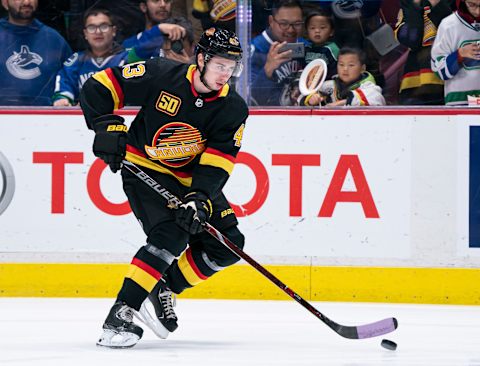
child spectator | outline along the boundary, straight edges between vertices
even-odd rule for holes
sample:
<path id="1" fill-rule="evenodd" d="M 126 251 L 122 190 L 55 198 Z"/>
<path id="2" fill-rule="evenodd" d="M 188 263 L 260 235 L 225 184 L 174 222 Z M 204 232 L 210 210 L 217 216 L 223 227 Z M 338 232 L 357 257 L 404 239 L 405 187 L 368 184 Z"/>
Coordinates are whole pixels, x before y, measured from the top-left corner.
<path id="1" fill-rule="evenodd" d="M 55 93 L 52 98 L 54 106 L 70 106 L 77 103 L 80 90 L 87 79 L 94 74 L 107 68 L 154 57 L 155 47 L 151 47 L 152 42 L 163 44 L 163 37 L 162 32 L 168 35 L 176 27 L 184 29 L 176 25 L 168 24 L 162 24 L 145 32 L 147 34 L 137 46 L 128 51 L 114 41 L 116 34 L 116 28 L 113 16 L 106 8 L 91 8 L 84 13 L 84 35 L 88 45 L 88 50 L 72 54 L 57 75 Z"/>
<path id="2" fill-rule="evenodd" d="M 305 25 L 309 42 L 305 48 L 305 60 L 306 64 L 314 60 L 319 58 L 324 60 L 328 68 L 327 79 L 331 79 L 336 72 L 337 60 L 339 49 L 336 43 L 331 40 L 334 34 L 334 26 L 332 18 L 324 9 L 320 8 L 308 14 Z"/>
<path id="3" fill-rule="evenodd" d="M 443 81 L 435 75 L 430 66 L 430 56 L 432 45 L 436 36 L 438 27 L 442 19 L 452 13 L 446 0 L 400 0 L 401 7 L 396 28 L 396 35 L 399 42 L 410 49 L 401 82 L 399 96 L 400 105 L 439 105 L 444 104 L 444 95 Z"/>
<path id="4" fill-rule="evenodd" d="M 377 85 L 372 75 L 366 71 L 366 57 L 364 51 L 355 48 L 343 47 L 339 52 L 337 67 L 338 74 L 334 76 L 332 80 L 325 81 L 318 92 L 302 98 L 300 105 L 318 106 L 321 103 L 330 106 L 343 106 L 347 105 L 356 106 L 377 106 L 386 105 L 385 100 L 382 94 L 382 89 Z"/>
<path id="5" fill-rule="evenodd" d="M 34 106 L 51 105 L 51 96 L 54 90 L 55 76 L 62 65 L 72 52 L 70 47 L 61 35 L 35 18 L 35 13 L 38 7 L 38 0 L 2 0 L 2 5 L 8 12 L 8 17 L 0 20 L 0 74 L 2 78 L 0 89 L 0 105 Z"/>
<path id="6" fill-rule="evenodd" d="M 480 0 L 457 0 L 457 11 L 445 18 L 440 24 L 435 41 L 432 48 L 431 59 L 431 67 L 441 79 L 445 81 L 445 104 L 450 105 L 464 105 L 468 104 L 468 96 L 480 97 Z"/>

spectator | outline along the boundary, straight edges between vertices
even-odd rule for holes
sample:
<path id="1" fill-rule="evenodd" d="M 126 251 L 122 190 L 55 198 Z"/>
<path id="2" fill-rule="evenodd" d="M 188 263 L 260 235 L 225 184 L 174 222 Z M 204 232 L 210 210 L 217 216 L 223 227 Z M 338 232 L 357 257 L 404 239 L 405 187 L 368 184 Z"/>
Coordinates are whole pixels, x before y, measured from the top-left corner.
<path id="1" fill-rule="evenodd" d="M 75 53 L 65 62 L 63 67 L 58 73 L 56 82 L 55 93 L 52 98 L 54 106 L 69 106 L 77 104 L 80 90 L 87 79 L 92 75 L 107 68 L 150 58 L 153 54 L 154 50 L 151 46 L 151 42 L 156 41 L 162 44 L 163 40 L 162 34 L 159 30 L 160 26 L 167 35 L 170 31 L 170 24 L 164 24 L 146 31 L 142 41 L 138 42 L 136 47 L 127 51 L 120 45 L 114 41 L 117 29 L 113 15 L 107 9 L 94 7 L 87 10 L 84 15 L 83 20 L 84 27 L 83 32 L 89 48 L 85 51 Z"/>
<path id="2" fill-rule="evenodd" d="M 8 13 L 8 17 L 0 20 L 0 43 L 2 47 L 0 54 L 0 75 L 2 75 L 2 84 L 0 88 L 0 105 L 21 105 L 30 106 L 51 105 L 51 96 L 54 90 L 55 76 L 62 64 L 72 52 L 70 47 L 61 35 L 53 29 L 45 25 L 35 18 L 35 12 L 38 7 L 38 0 L 2 0 L 2 4 Z"/>
<path id="3" fill-rule="evenodd" d="M 460 105 L 468 103 L 468 96 L 480 96 L 480 0 L 457 0 L 457 11 L 447 17 L 441 22 L 432 48 L 431 61 L 432 70 L 435 71 L 440 78 L 445 81 L 445 104 L 450 105 Z"/>
<path id="4" fill-rule="evenodd" d="M 299 2 L 295 0 L 279 0 L 272 9 L 272 13 L 269 17 L 269 28 L 253 39 L 252 44 L 251 68 L 252 76 L 252 86 L 251 91 L 254 104 L 265 106 L 266 105 L 280 105 L 280 98 L 285 88 L 289 88 L 290 83 L 295 74 L 303 68 L 305 62 L 304 58 L 300 59 L 292 59 L 292 50 L 282 50 L 286 43 L 301 42 L 306 42 L 301 36 L 303 28 L 303 15 L 302 8 Z"/>
<path id="5" fill-rule="evenodd" d="M 399 96 L 399 102 L 403 105 L 439 105 L 444 104 L 444 98 L 443 81 L 431 70 L 430 63 L 430 56 L 432 45 L 436 35 L 438 27 L 442 19 L 452 13 L 446 0 L 400 0 L 401 7 L 396 28 L 396 33 L 398 41 L 410 49 L 401 82 Z"/>
<path id="6" fill-rule="evenodd" d="M 319 58 L 324 60 L 328 69 L 327 79 L 331 79 L 336 72 L 336 66 L 339 49 L 336 43 L 332 39 L 334 35 L 334 26 L 332 17 L 327 12 L 321 8 L 308 14 L 305 24 L 309 42 L 305 49 L 305 62 L 307 64 L 313 60 Z"/>
<path id="7" fill-rule="evenodd" d="M 156 42 L 152 41 L 152 47 L 155 48 L 154 53 L 161 56 L 184 63 L 190 63 L 190 58 L 193 54 L 193 47 L 194 37 L 192 23 L 184 17 L 172 17 L 172 0 L 141 0 L 139 5 L 141 10 L 145 17 L 145 30 L 155 29 L 155 25 L 166 24 L 178 25 L 177 31 L 171 33 L 171 36 L 163 42 L 158 43 L 158 33 L 160 33 L 158 29 L 152 33 L 148 33 L 144 31 L 127 39 L 123 43 L 124 47 L 128 49 L 135 47 L 141 42 L 145 42 L 150 37 L 155 37 Z M 182 37 L 179 36 L 180 32 L 180 28 L 183 28 Z"/>
<path id="8" fill-rule="evenodd" d="M 378 85 L 384 87 L 385 81 L 384 76 L 380 69 L 380 65 L 382 56 L 378 53 L 373 44 L 366 38 L 380 28 L 382 24 L 382 18 L 380 15 L 381 5 L 384 0 L 333 0 L 329 2 L 331 10 L 333 14 L 336 30 L 335 36 L 336 42 L 341 48 L 347 46 L 349 47 L 363 49 L 367 56 L 367 68 L 374 77 Z"/>
<path id="9" fill-rule="evenodd" d="M 319 92 L 307 96 L 301 101 L 301 105 L 317 106 L 324 103 L 328 106 L 343 106 L 347 105 L 356 106 L 381 106 L 386 104 L 385 100 L 382 94 L 382 89 L 376 83 L 374 78 L 370 73 L 366 71 L 366 57 L 364 51 L 355 48 L 343 47 L 339 52 L 337 67 L 338 74 L 331 80 L 326 81 L 320 88 Z"/>
<path id="10" fill-rule="evenodd" d="M 200 20 L 204 30 L 216 26 L 234 31 L 236 27 L 236 0 L 194 0 L 192 13 L 194 17 Z"/>

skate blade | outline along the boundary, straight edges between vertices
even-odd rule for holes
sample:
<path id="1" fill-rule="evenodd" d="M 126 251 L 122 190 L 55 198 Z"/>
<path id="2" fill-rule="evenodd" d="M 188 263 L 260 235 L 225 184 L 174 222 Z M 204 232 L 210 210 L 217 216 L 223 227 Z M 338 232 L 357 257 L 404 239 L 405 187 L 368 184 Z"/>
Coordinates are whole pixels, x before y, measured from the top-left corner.
<path id="1" fill-rule="evenodd" d="M 166 339 L 170 333 L 167 328 L 165 328 L 162 324 L 157 318 L 154 310 L 151 301 L 147 298 L 142 304 L 139 311 L 134 312 L 134 314 L 137 318 L 151 329 L 158 337 L 162 339 Z"/>
<path id="2" fill-rule="evenodd" d="M 102 334 L 96 344 L 98 346 L 110 348 L 130 348 L 136 345 L 140 338 L 138 335 L 132 333 L 126 332 L 118 332 L 108 329 L 104 329 Z"/>

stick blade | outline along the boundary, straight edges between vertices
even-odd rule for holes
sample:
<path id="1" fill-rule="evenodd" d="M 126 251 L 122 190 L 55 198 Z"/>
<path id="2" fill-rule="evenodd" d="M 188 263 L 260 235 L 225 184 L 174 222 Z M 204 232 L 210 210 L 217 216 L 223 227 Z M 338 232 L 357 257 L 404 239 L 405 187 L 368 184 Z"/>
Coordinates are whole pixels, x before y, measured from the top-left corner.
<path id="1" fill-rule="evenodd" d="M 398 326 L 398 322 L 396 318 L 388 318 L 372 323 L 357 326 L 346 326 L 337 324 L 337 327 L 332 327 L 340 336 L 351 339 L 363 339 L 375 337 L 389 333 L 394 331 Z"/>

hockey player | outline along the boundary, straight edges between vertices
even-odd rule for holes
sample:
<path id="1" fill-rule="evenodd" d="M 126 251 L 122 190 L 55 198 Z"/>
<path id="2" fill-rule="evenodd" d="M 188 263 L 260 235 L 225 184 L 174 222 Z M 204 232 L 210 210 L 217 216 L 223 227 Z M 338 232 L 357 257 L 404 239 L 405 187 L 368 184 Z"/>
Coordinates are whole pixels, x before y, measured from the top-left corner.
<path id="1" fill-rule="evenodd" d="M 236 92 L 229 88 L 228 81 L 233 76 L 238 76 L 241 69 L 242 50 L 237 35 L 225 29 L 211 28 L 203 33 L 196 50 L 196 65 L 187 65 L 161 58 L 109 69 L 96 74 L 86 82 L 81 92 L 80 102 L 89 128 L 96 132 L 92 152 L 107 163 L 113 172 L 120 170 L 124 158 L 141 166 L 162 185 L 183 200 L 184 204 L 177 210 L 170 210 L 163 199 L 127 170 L 122 170 L 123 187 L 133 211 L 147 236 L 146 244 L 135 254 L 116 300 L 105 321 L 98 345 L 115 348 L 134 346 L 142 336 L 143 330 L 133 322 L 133 315 L 140 310 L 147 295 L 155 306 L 156 317 L 153 324 L 147 323 L 161 338 L 177 328 L 177 318 L 172 306 L 172 292 L 177 294 L 205 280 L 222 269 L 238 261 L 237 257 L 203 231 L 203 223 L 209 221 L 239 247 L 243 248 L 244 237 L 237 227 L 238 221 L 221 190 L 231 173 L 240 147 L 248 111 L 247 105 Z M 113 114 L 114 110 L 122 107 L 126 103 L 142 106 L 128 131 L 121 117 Z"/>

